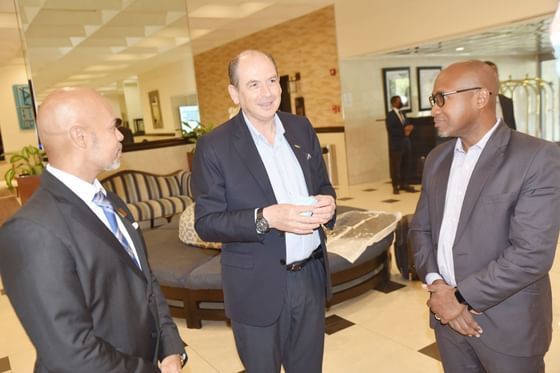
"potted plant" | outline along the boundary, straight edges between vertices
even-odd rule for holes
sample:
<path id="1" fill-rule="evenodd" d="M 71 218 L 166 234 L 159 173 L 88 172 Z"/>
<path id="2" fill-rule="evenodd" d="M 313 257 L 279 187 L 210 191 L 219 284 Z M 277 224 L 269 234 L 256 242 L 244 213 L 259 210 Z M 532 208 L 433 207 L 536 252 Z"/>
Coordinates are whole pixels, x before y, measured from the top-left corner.
<path id="1" fill-rule="evenodd" d="M 9 156 L 8 160 L 11 166 L 4 174 L 4 178 L 7 186 L 10 190 L 14 190 L 14 180 L 17 180 L 18 192 L 22 204 L 30 197 L 40 184 L 40 175 L 45 168 L 44 159 L 46 155 L 44 151 L 33 145 L 27 145 L 18 152 L 6 154 Z"/>
<path id="2" fill-rule="evenodd" d="M 188 128 L 188 130 L 182 129 L 182 137 L 186 139 L 195 146 L 187 153 L 187 159 L 189 168 L 192 172 L 192 164 L 196 147 L 196 143 L 200 137 L 209 132 L 215 127 L 211 124 L 202 125 L 200 122 L 196 121 L 197 122 L 183 122 L 183 128 Z"/>

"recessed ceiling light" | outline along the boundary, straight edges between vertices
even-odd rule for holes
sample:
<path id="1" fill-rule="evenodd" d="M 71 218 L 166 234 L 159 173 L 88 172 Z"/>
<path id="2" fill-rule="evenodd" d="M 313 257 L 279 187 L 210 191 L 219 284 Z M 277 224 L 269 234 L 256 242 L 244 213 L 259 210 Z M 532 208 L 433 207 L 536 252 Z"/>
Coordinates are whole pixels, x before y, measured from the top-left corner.
<path id="1" fill-rule="evenodd" d="M 462 51 L 466 48 L 462 47 L 458 47 L 454 50 L 458 51 Z"/>

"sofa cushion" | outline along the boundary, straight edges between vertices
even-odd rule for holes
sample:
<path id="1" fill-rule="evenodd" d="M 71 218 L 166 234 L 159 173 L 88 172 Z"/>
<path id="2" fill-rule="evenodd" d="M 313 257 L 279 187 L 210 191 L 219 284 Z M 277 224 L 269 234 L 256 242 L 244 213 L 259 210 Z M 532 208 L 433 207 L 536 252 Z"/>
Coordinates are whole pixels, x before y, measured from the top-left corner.
<path id="1" fill-rule="evenodd" d="M 193 270 L 188 277 L 187 282 L 187 288 L 195 290 L 200 289 L 222 289 L 221 264 L 221 255 L 217 255 Z"/>
<path id="2" fill-rule="evenodd" d="M 127 203 L 127 206 L 131 211 L 134 217 L 138 221 L 142 221 L 166 217 L 170 217 L 183 211 L 190 205 L 194 203 L 191 198 L 185 195 L 180 195 L 178 196 L 173 196 L 157 199 L 144 200 L 132 203 Z"/>
<path id="3" fill-rule="evenodd" d="M 167 175 L 158 175 L 136 170 L 123 170 L 108 176 L 101 180 L 104 188 L 115 193 L 126 202 L 134 217 L 138 222 L 151 221 L 153 226 L 155 219 L 164 218 L 169 218 L 176 214 L 180 213 L 193 201 L 189 198 L 192 196 L 190 186 L 191 173 L 188 171 L 180 171 Z"/>
<path id="4" fill-rule="evenodd" d="M 152 229 L 154 230 L 148 230 L 143 233 L 147 247 L 149 263 L 160 284 L 166 286 L 183 288 L 187 286 L 187 281 L 189 276 L 194 269 L 212 259 L 218 253 L 214 250 L 206 250 L 189 246 L 178 240 L 176 232 L 169 230 Z"/>
<path id="5" fill-rule="evenodd" d="M 179 223 L 179 238 L 183 243 L 194 246 L 204 248 L 221 249 L 222 245 L 220 242 L 207 242 L 202 240 L 197 233 L 194 227 L 194 218 L 195 202 L 187 206 L 181 215 Z"/>

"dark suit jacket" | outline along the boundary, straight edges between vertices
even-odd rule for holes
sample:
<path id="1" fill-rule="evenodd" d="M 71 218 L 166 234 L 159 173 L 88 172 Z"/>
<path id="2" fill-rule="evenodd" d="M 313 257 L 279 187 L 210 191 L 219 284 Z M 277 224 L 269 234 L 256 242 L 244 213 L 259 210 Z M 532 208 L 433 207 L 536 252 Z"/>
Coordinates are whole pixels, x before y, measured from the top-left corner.
<path id="1" fill-rule="evenodd" d="M 480 340 L 492 349 L 508 355 L 527 356 L 542 354 L 547 350 L 551 339 L 552 325 L 551 289 L 548 273 L 552 265 L 558 237 L 560 202 L 560 149 L 557 145 L 511 130 L 502 121 L 487 143 L 475 167 L 465 195 L 453 248 L 455 275 L 459 290 L 470 305 L 484 314 L 474 317 L 484 331 Z M 445 201 L 447 186 L 455 141 L 449 141 L 433 149 L 426 159 L 421 196 L 409 232 L 415 252 L 416 269 L 422 281 L 428 272 L 438 272 L 437 259 L 437 248 Z"/>
<path id="2" fill-rule="evenodd" d="M 394 111 L 395 110 L 390 110 L 387 114 L 385 122 L 388 135 L 389 145 L 389 152 L 399 152 L 404 151 L 407 145 L 406 144 L 409 140 L 407 136 L 405 136 L 404 130 L 404 126 L 401 122 L 398 116 Z M 405 119 L 404 121 L 407 125 L 407 119 L 405 113 L 401 112 Z"/>
<path id="3" fill-rule="evenodd" d="M 514 113 L 513 100 L 510 98 L 501 94 L 499 94 L 499 101 L 502 108 L 503 118 L 506 124 L 511 128 L 515 130 L 516 130 L 516 123 Z"/>
<path id="4" fill-rule="evenodd" d="M 222 281 L 226 311 L 232 320 L 247 324 L 260 326 L 269 325 L 277 319 L 280 313 L 287 278 L 285 237 L 283 232 L 273 230 L 262 236 L 256 233 L 254 210 L 277 203 L 265 167 L 241 113 L 197 141 L 192 180 L 193 192 L 196 198 L 195 228 L 203 240 L 224 242 L 221 256 L 222 272 Z M 329 181 L 318 139 L 310 123 L 305 117 L 279 112 L 279 116 L 285 129 L 285 136 L 300 163 L 310 195 L 325 194 L 335 196 L 335 192 Z M 330 296 L 330 284 L 324 234 L 321 228 L 320 233 L 327 277 L 326 292 Z"/>
<path id="5" fill-rule="evenodd" d="M 154 357 L 161 359 L 167 355 L 184 352 L 184 348 L 156 279 L 149 267 L 142 235 L 131 224 L 132 218 L 124 203 L 114 195 L 108 194 L 116 208 L 128 213 L 123 221 L 138 252 L 142 272 L 133 262 L 114 236 L 82 200 L 49 172 L 44 172 L 40 189 L 0 231 L 0 271 L 7 294 L 26 331 L 37 350 L 36 372 L 156 372 L 160 370 L 154 365 Z"/>

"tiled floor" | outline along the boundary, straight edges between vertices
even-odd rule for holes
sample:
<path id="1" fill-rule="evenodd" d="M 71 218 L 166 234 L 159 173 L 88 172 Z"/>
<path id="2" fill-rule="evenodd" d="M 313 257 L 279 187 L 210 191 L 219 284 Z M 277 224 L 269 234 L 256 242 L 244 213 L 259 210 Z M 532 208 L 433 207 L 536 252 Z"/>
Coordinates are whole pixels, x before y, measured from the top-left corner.
<path id="1" fill-rule="evenodd" d="M 402 279 L 394 267 L 392 281 L 406 286 L 392 286 L 382 291 L 373 290 L 359 297 L 332 307 L 328 312 L 331 328 L 339 330 L 325 336 L 324 373 L 356 373 L 369 372 L 398 373 L 405 372 L 438 373 L 443 372 L 437 357 L 433 334 L 427 325 L 428 311 L 425 304 L 427 297 L 419 282 L 410 282 Z M 203 322 L 203 328 L 198 330 L 187 329 L 183 319 L 176 319 L 182 336 L 188 345 L 189 361 L 183 372 L 208 373 L 212 372 L 235 373 L 241 372 L 243 368 L 237 356 L 231 331 L 224 322 Z M 34 350 L 15 316 L 6 296 L 0 294 L 0 373 L 7 371 L 22 373 L 32 372 L 35 356 Z M 399 211 L 405 214 L 413 212 L 419 193 L 403 193 L 394 197 L 390 183 L 380 182 L 337 189 L 340 204 L 376 210 Z M 560 295 L 554 298 L 554 323 L 555 331 L 551 348 L 546 358 L 547 373 L 560 373 L 560 301 Z M 551 272 L 554 295 L 560 286 L 560 259 L 556 259 Z"/>

